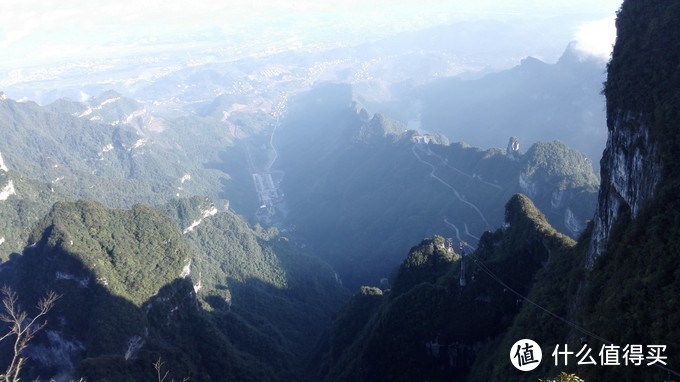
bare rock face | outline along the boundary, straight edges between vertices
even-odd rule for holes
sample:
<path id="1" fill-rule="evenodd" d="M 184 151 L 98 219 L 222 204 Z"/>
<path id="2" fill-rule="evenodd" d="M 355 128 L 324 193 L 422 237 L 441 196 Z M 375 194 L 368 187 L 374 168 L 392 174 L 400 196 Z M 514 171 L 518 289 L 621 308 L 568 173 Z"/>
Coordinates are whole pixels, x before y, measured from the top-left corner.
<path id="1" fill-rule="evenodd" d="M 678 149 L 677 122 L 679 115 L 677 111 L 678 87 L 680 80 L 677 68 L 680 52 L 679 40 L 680 32 L 671 15 L 680 14 L 680 5 L 674 2 L 629 0 L 622 6 L 617 19 L 617 40 L 608 69 L 607 80 L 604 91 L 607 101 L 607 111 L 608 139 L 601 163 L 601 185 L 587 265 L 591 267 L 598 256 L 606 251 L 611 232 L 623 212 L 634 220 L 647 202 L 658 195 L 660 187 L 665 187 L 679 177 L 676 155 Z"/>
<path id="2" fill-rule="evenodd" d="M 610 231 L 622 212 L 629 211 L 632 218 L 636 216 L 644 202 L 652 198 L 656 187 L 661 177 L 659 153 L 658 147 L 650 138 L 649 130 L 643 114 L 637 114 L 621 110 L 610 112 L 609 125 L 609 136 L 601 163 L 601 185 L 596 213 L 594 221 L 595 225 L 588 258 L 587 265 L 590 268 L 597 257 L 606 250 L 606 245 Z"/>
<path id="3" fill-rule="evenodd" d="M 520 144 L 518 138 L 514 137 L 510 137 L 509 140 L 506 151 L 507 156 L 516 159 L 520 156 L 521 152 L 520 151 Z"/>

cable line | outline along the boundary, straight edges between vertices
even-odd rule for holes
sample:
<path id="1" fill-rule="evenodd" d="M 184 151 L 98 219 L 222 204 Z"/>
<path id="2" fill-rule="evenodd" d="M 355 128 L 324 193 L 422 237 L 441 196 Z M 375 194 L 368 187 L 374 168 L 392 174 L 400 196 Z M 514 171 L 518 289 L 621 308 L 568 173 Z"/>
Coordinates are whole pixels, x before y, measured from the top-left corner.
<path id="1" fill-rule="evenodd" d="M 554 313 L 544 307 L 518 292 L 507 284 L 496 275 L 478 258 L 473 253 L 466 255 L 469 257 L 478 265 L 480 269 L 495 281 L 508 290 L 523 300 L 538 308 L 553 317 L 565 323 L 581 333 L 608 345 L 615 345 L 615 343 L 604 338 L 588 330 L 577 324 Z M 652 365 L 676 376 L 680 376 L 680 373 L 672 369 L 659 364 L 660 363 L 655 363 Z"/>

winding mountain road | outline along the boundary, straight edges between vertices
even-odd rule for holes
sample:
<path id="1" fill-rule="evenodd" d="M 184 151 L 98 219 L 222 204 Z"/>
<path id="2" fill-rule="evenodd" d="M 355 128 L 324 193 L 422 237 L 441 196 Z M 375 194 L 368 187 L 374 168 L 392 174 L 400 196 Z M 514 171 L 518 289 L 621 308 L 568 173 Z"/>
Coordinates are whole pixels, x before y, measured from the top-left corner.
<path id="1" fill-rule="evenodd" d="M 456 225 L 447 220 L 449 219 L 445 217 L 444 222 L 444 223 L 450 227 L 455 231 L 455 235 L 458 241 L 465 244 L 465 245 L 473 250 L 477 248 L 473 246 L 462 240 L 460 236 L 460 232 Z M 472 235 L 468 232 L 466 232 L 467 235 L 474 238 L 479 239 Z M 467 226 L 464 222 L 465 226 L 465 230 L 467 231 Z"/>
<path id="2" fill-rule="evenodd" d="M 433 178 L 441 183 L 445 186 L 452 190 L 457 199 L 462 203 L 466 204 L 476 212 L 490 230 L 492 228 L 483 214 L 478 207 L 474 204 L 465 200 L 457 190 L 452 186 L 436 175 L 436 167 L 432 164 L 422 159 L 416 151 L 416 144 L 414 144 L 411 150 L 415 157 L 421 162 L 429 166 L 431 169 L 429 176 Z"/>
<path id="3" fill-rule="evenodd" d="M 475 236 L 471 234 L 466 223 L 464 223 L 464 230 L 467 236 L 474 238 L 475 240 L 479 241 L 479 237 Z"/>
<path id="4" fill-rule="evenodd" d="M 445 224 L 446 224 L 450 227 L 455 231 L 455 235 L 459 242 L 461 242 L 463 241 L 460 235 L 459 229 L 452 223 L 448 221 L 448 217 L 444 219 Z"/>
<path id="5" fill-rule="evenodd" d="M 273 143 L 273 141 L 274 135 L 276 131 L 280 124 L 278 117 L 277 119 L 273 129 L 272 133 L 271 133 L 269 142 L 271 149 L 274 153 L 273 157 L 265 167 L 263 172 L 267 173 L 271 172 L 271 168 L 278 158 L 278 152 L 275 147 Z"/>
<path id="6" fill-rule="evenodd" d="M 462 175 L 474 180 L 476 180 L 481 183 L 497 189 L 501 191 L 504 189 L 501 186 L 485 181 L 478 177 L 468 174 L 457 168 L 452 166 L 439 155 L 434 152 L 428 148 L 427 150 L 427 154 L 437 157 L 440 160 L 441 164 L 446 166 L 457 172 Z"/>

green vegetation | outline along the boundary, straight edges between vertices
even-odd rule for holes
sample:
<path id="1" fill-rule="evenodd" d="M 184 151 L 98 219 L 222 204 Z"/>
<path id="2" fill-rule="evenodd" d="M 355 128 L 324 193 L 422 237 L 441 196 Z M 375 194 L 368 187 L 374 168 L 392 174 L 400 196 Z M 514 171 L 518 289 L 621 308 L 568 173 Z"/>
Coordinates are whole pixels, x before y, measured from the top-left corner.
<path id="1" fill-rule="evenodd" d="M 190 254 L 186 249 L 179 233 L 172 222 L 153 209 L 140 205 L 133 206 L 132 210 L 107 210 L 99 204 L 93 202 L 79 201 L 74 204 L 57 202 L 45 219 L 39 222 L 29 237 L 29 241 L 52 251 L 69 254 L 65 261 L 69 262 L 76 260 L 90 269 L 93 274 L 93 282 L 105 284 L 111 293 L 139 305 L 150 298 L 162 286 L 179 276 L 182 268 L 190 259 Z M 61 264 L 57 257 L 47 270 L 37 272 L 45 277 L 53 277 L 54 271 L 74 275 L 79 279 L 84 279 L 78 276 L 78 270 L 67 263 Z M 34 282 L 34 287 L 39 289 L 44 286 Z M 44 238 L 45 232 L 49 232 L 49 236 Z"/>
<path id="2" fill-rule="evenodd" d="M 518 338 L 534 338 L 543 348 L 545 359 L 558 343 L 577 349 L 584 339 L 596 350 L 601 345 L 580 327 L 618 344 L 667 345 L 668 365 L 678 369 L 680 271 L 680 166 L 674 158 L 680 147 L 676 132 L 680 115 L 679 32 L 680 4 L 658 0 L 626 0 L 618 16 L 619 35 L 605 90 L 609 102 L 607 112 L 621 132 L 650 138 L 619 149 L 640 152 L 642 176 L 630 174 L 627 190 L 648 179 L 659 180 L 653 196 L 636 214 L 624 205 L 610 232 L 608 247 L 589 272 L 584 268 L 594 226 L 588 225 L 577 242 L 552 228 L 563 228 L 566 208 L 579 219 L 591 213 L 597 180 L 585 158 L 559 142 L 532 145 L 526 154 L 511 159 L 501 150 L 482 150 L 407 131 L 399 124 L 350 104 L 351 88 L 332 86 L 316 89 L 293 104 L 279 143 L 294 236 L 276 229 L 252 228 L 230 210 L 221 190 L 231 192 L 249 176 L 243 156 L 219 148 L 232 143 L 215 122 L 230 99 L 218 99 L 195 116 L 176 118 L 152 132 L 141 120 L 128 124 L 112 123 L 139 108 L 129 99 L 99 112 L 100 122 L 79 118 L 87 106 L 65 101 L 46 107 L 0 100 L 1 151 L 11 171 L 0 173 L 0 188 L 12 181 L 17 193 L 0 202 L 1 259 L 0 280 L 17 288 L 20 306 L 34 306 L 49 289 L 63 296 L 46 316 L 48 323 L 25 353 L 43 362 L 24 369 L 28 379 L 67 373 L 90 380 L 133 381 L 158 379 L 154 363 L 163 358 L 171 379 L 261 381 L 380 381 L 447 380 L 561 381 L 662 379 L 667 373 L 654 367 L 581 367 L 544 363 L 532 373 L 519 373 L 508 363 L 508 349 Z M 389 274 L 404 248 L 423 237 L 381 289 L 364 286 L 340 309 L 346 294 L 331 267 L 301 251 L 295 240 L 307 241 L 309 252 L 331 260 L 353 285 Z M 501 229 L 481 234 L 475 251 L 466 255 L 449 251 L 441 234 L 455 225 L 474 234 L 504 223 Z M 258 135 L 270 120 L 265 114 L 232 114 L 247 134 Z M 10 364 L 11 349 L 0 341 L 0 365 Z M 234 206 L 245 209 L 253 196 L 242 190 Z M 534 60 L 527 60 L 519 70 L 548 70 Z M 66 202 L 80 197 L 96 198 L 101 201 Z M 252 139 L 253 144 L 267 144 L 263 134 Z M 100 103 L 117 94 L 106 94 L 91 102 Z M 22 247 L 23 255 L 7 256 Z M 156 210 L 136 202 L 161 206 Z M 533 197 L 514 194 L 522 189 Z"/>
<path id="3" fill-rule="evenodd" d="M 238 217 L 229 212 L 204 213 L 214 205 L 209 199 L 197 198 L 174 200 L 163 209 L 172 219 L 151 208 L 136 204 L 131 210 L 110 210 L 95 202 L 56 203 L 49 214 L 36 225 L 28 239 L 35 244 L 25 248 L 23 256 L 12 259 L 13 277 L 23 304 L 38 300 L 44 290 L 53 290 L 64 296 L 48 318 L 52 325 L 46 328 L 55 336 L 43 351 L 42 359 L 62 359 L 74 366 L 73 375 L 91 380 L 144 380 L 153 375 L 153 363 L 160 355 L 170 365 L 173 378 L 189 377 L 198 380 L 296 380 L 305 374 L 316 340 L 346 295 L 331 269 L 318 260 L 299 253 L 298 249 L 274 231 L 253 231 Z M 53 360 L 54 369 L 30 368 L 47 374 L 64 370 Z M 197 218 L 203 221 L 183 235 L 179 228 L 190 226 Z M 55 341 L 71 344 L 68 351 L 60 350 Z"/>
<path id="4" fill-rule="evenodd" d="M 151 372 L 150 358 L 159 353 L 177 361 L 177 372 L 204 380 L 225 375 L 252 375 L 251 370 L 267 370 L 261 366 L 249 365 L 226 340 L 222 340 L 210 317 L 198 309 L 191 281 L 178 277 L 191 256 L 173 222 L 156 211 L 145 206 L 134 206 L 132 210 L 108 210 L 96 203 L 83 201 L 75 203 L 56 203 L 51 212 L 36 227 L 30 237 L 36 244 L 26 248 L 22 257 L 15 260 L 15 284 L 23 301 L 32 302 L 46 290 L 53 290 L 64 296 L 49 315 L 49 321 L 61 325 L 48 327 L 63 341 L 73 344 L 68 353 L 58 355 L 71 360 L 76 367 L 75 373 L 90 380 L 105 377 L 114 380 L 138 380 Z M 219 357 L 217 363 L 207 362 L 208 356 Z M 46 349 L 44 354 L 48 359 L 57 355 Z M 144 345 L 137 347 L 130 345 L 136 341 Z"/>
<path id="5" fill-rule="evenodd" d="M 463 240 L 474 242 L 475 238 L 466 236 L 465 227 L 475 236 L 501 225 L 504 204 L 514 193 L 523 192 L 519 180 L 522 171 L 529 171 L 526 180 L 535 184 L 533 199 L 557 229 L 575 235 L 565 221 L 569 213 L 582 229 L 595 208 L 597 180 L 586 157 L 560 143 L 538 144 L 517 160 L 509 157 L 500 149 L 484 150 L 457 143 L 449 144 L 441 137 L 427 135 L 423 137 L 378 114 L 372 116 L 351 100 L 351 90 L 341 84 L 316 88 L 291 103 L 290 111 L 276 135 L 276 145 L 280 152 L 279 164 L 286 172 L 282 185 L 290 211 L 288 224 L 295 227 L 294 234 L 316 254 L 334 267 L 348 286 L 354 289 L 363 284 L 376 284 L 398 267 L 404 253 L 416 242 L 436 234 L 455 236 L 451 223 L 457 227 Z M 430 176 L 433 167 L 436 178 Z M 560 203 L 552 203 L 557 196 Z"/>
<path id="6" fill-rule="evenodd" d="M 629 175 L 629 183 L 623 186 L 632 189 L 650 187 L 639 183 L 659 179 L 653 198 L 632 218 L 630 208 L 624 205 L 619 212 L 617 222 L 611 229 L 606 253 L 600 256 L 591 272 L 585 272 L 585 259 L 590 243 L 590 229 L 586 231 L 573 251 L 564 253 L 540 272 L 529 297 L 552 312 L 618 345 L 635 344 L 667 344 L 668 366 L 677 370 L 680 360 L 676 350 L 680 339 L 677 297 L 680 293 L 680 248 L 677 243 L 680 236 L 680 215 L 677 155 L 679 147 L 676 127 L 680 118 L 677 105 L 680 101 L 680 79 L 675 68 L 680 50 L 677 23 L 672 22 L 680 15 L 680 7 L 674 2 L 626 0 L 617 18 L 618 38 L 609 67 L 605 93 L 608 101 L 607 108 L 614 139 L 609 142 L 613 149 L 629 152 L 639 151 L 644 157 L 641 167 Z M 490 347 L 495 350 L 495 356 L 477 363 L 473 371 L 474 380 L 504 379 L 513 381 L 511 367 L 505 362 L 508 346 L 518 338 L 539 338 L 544 349 L 553 349 L 556 344 L 567 344 L 576 349 L 584 339 L 593 349 L 598 349 L 602 343 L 533 307 L 528 306 L 523 308 L 501 342 Z M 662 380 L 668 376 L 665 371 L 655 367 L 596 367 L 580 366 L 575 372 L 586 380 Z M 626 145 L 626 136 L 647 136 L 651 138 L 643 146 L 637 138 L 631 141 L 632 147 Z M 543 367 L 538 372 L 555 375 L 558 371 Z M 570 380 L 571 376 L 562 374 L 557 380 Z M 603 167 L 605 171 L 615 171 L 608 167 Z M 515 380 L 527 380 L 516 375 Z"/>
<path id="7" fill-rule="evenodd" d="M 464 266 L 461 256 L 449 251 L 442 237 L 427 239 L 412 249 L 392 281 L 393 289 L 380 293 L 376 289 L 362 288 L 336 318 L 321 371 L 327 381 L 370 380 L 374 381 L 449 380 L 466 376 L 475 358 L 486 358 L 483 347 L 504 333 L 522 307 L 521 300 L 491 277 L 490 273 L 499 277 L 519 293 L 527 293 L 546 264 L 561 262 L 563 254 L 572 251 L 576 242 L 554 230 L 529 199 L 517 194 L 506 205 L 506 228 L 492 233 L 485 233 L 477 250 L 466 257 Z M 461 288 L 459 281 L 462 265 L 466 270 L 466 285 Z"/>
<path id="8" fill-rule="evenodd" d="M 354 142 L 359 142 L 367 144 L 373 144 L 380 143 L 387 139 L 391 141 L 395 141 L 406 132 L 405 126 L 380 114 L 376 114 L 359 127 L 353 138 Z"/>
<path id="9" fill-rule="evenodd" d="M 525 301 L 509 328 L 502 335 L 486 344 L 479 354 L 485 354 L 479 357 L 472 366 L 468 381 L 483 381 L 500 379 L 510 381 L 534 381 L 542 375 L 551 375 L 561 371 L 550 362 L 542 362 L 540 367 L 529 373 L 518 372 L 508 361 L 508 349 L 520 338 L 530 338 L 538 341 L 543 350 L 544 359 L 548 359 L 551 352 L 559 343 L 562 347 L 565 343 L 574 348 L 580 346 L 580 335 L 570 335 L 571 328 L 565 323 L 532 304 Z M 576 246 L 566 246 L 550 253 L 549 261 L 536 273 L 535 282 L 526 296 L 530 300 L 558 316 L 568 320 L 578 322 L 575 309 L 575 302 L 582 297 L 581 281 L 585 275 L 584 261 L 592 226 L 590 224 Z"/>
<path id="10" fill-rule="evenodd" d="M 15 182 L 16 194 L 0 204 L 0 237 L 5 236 L 6 242 L 0 249 L 0 258 L 5 259 L 13 251 L 20 251 L 24 245 L 28 228 L 48 212 L 54 201 L 84 199 L 96 200 L 108 207 L 128 208 L 137 203 L 159 205 L 176 196 L 205 195 L 217 199 L 228 199 L 222 192 L 222 181 L 228 181 L 228 176 L 219 165 L 220 161 L 219 153 L 232 143 L 228 133 L 210 120 L 194 117 L 168 119 L 152 118 L 138 104 L 115 93 L 105 93 L 90 101 L 92 108 L 84 104 L 63 100 L 43 107 L 31 102 L 16 102 L 8 99 L 0 101 L 0 152 L 10 172 L 0 171 L 0 184 L 5 185 L 8 178 Z M 112 99 L 118 99 L 97 110 L 99 104 Z M 137 118 L 128 118 L 134 112 Z"/>
<path id="11" fill-rule="evenodd" d="M 667 345 L 668 364 L 675 370 L 680 363 L 680 355 L 675 350 L 680 342 L 680 330 L 677 325 L 680 315 L 678 296 L 680 296 L 680 231 L 680 206 L 677 192 L 660 192 L 654 201 L 632 221 L 622 218 L 612 235 L 607 252 L 600 257 L 593 270 L 589 289 L 584 302 L 584 320 L 590 330 L 616 344 L 641 344 L 645 345 L 656 344 Z M 578 372 L 587 380 L 608 379 L 612 378 L 646 380 L 667 376 L 664 371 L 651 367 L 639 368 L 629 367 L 625 368 L 590 368 Z"/>
<path id="12" fill-rule="evenodd" d="M 648 132 L 651 138 L 648 147 L 634 147 L 647 155 L 657 154 L 659 158 L 650 158 L 650 163 L 659 163 L 667 188 L 678 187 L 676 182 L 680 174 L 680 167 L 677 160 L 677 153 L 680 145 L 677 140 L 677 123 L 680 119 L 680 112 L 677 106 L 680 102 L 680 93 L 677 86 L 680 82 L 680 74 L 677 70 L 677 63 L 680 58 L 680 48 L 678 44 L 680 31 L 673 19 L 680 12 L 678 4 L 665 2 L 660 0 L 654 0 L 649 2 L 629 1 L 619 11 L 617 21 L 618 40 L 608 67 L 608 76 L 604 91 L 608 101 L 607 110 L 609 118 L 621 121 L 618 128 L 628 132 Z M 658 152 L 650 152 L 654 146 L 658 146 Z"/>
<path id="13" fill-rule="evenodd" d="M 284 236 L 278 235 L 275 229 L 254 231 L 239 217 L 228 211 L 222 211 L 213 216 L 203 218 L 201 213 L 214 207 L 209 199 L 195 197 L 190 199 L 174 200 L 164 208 L 167 214 L 176 218 L 181 230 L 202 218 L 201 223 L 184 236 L 189 249 L 194 254 L 191 267 L 191 277 L 203 287 L 197 292 L 205 309 L 214 312 L 219 327 L 239 348 L 252 354 L 264 363 L 278 365 L 278 372 L 303 372 L 317 340 L 326 327 L 332 314 L 346 298 L 346 292 L 338 282 L 335 274 L 330 267 L 316 258 L 304 254 Z"/>
<path id="14" fill-rule="evenodd" d="M 45 216 L 55 202 L 61 200 L 70 200 L 70 195 L 57 185 L 35 181 L 20 175 L 13 171 L 8 172 L 0 171 L 0 190 L 12 182 L 15 194 L 0 202 L 0 238 L 6 239 L 0 246 L 0 261 L 7 261 L 11 253 L 20 253 L 28 242 L 28 236 L 31 229 L 36 222 Z"/>
<path id="15" fill-rule="evenodd" d="M 138 103 L 110 91 L 89 101 L 90 105 L 64 100 L 42 107 L 30 102 L 20 103 L 8 99 L 0 101 L 0 131 L 4 137 L 0 142 L 0 152 L 10 172 L 0 171 L 0 185 L 5 186 L 11 179 L 17 192 L 0 204 L 0 236 L 6 239 L 0 246 L 0 259 L 6 260 L 11 252 L 21 252 L 27 241 L 28 230 L 49 211 L 54 202 L 83 198 L 96 200 L 108 207 L 128 208 L 137 203 L 160 205 L 175 196 L 206 195 L 225 202 L 222 183 L 229 180 L 220 165 L 219 153 L 231 144 L 228 132 L 211 122 L 197 117 L 168 119 L 151 118 Z M 117 99 L 98 108 L 104 101 Z M 234 194 L 234 198 L 240 202 L 240 195 Z M 128 118 L 134 112 L 137 118 Z"/>
<path id="16" fill-rule="evenodd" d="M 435 236 L 432 240 L 424 240 L 420 245 L 411 249 L 407 258 L 398 269 L 394 278 L 391 293 L 396 294 L 401 294 L 409 290 L 419 284 L 428 281 L 433 283 L 448 272 L 453 261 L 460 260 L 460 257 L 446 248 L 446 244 L 443 238 L 439 236 Z"/>
<path id="17" fill-rule="evenodd" d="M 30 371 L 49 375 L 69 370 L 93 380 L 140 380 L 153 375 L 149 369 L 160 353 L 172 366 L 172 378 L 256 380 L 297 380 L 307 372 L 317 339 L 347 295 L 330 266 L 300 251 L 299 247 L 274 229 L 250 228 L 241 218 L 228 211 L 229 206 L 246 210 L 255 193 L 239 191 L 236 183 L 252 184 L 246 166 L 231 158 L 245 158 L 240 147 L 225 150 L 231 143 L 230 133 L 210 115 L 154 120 L 136 103 L 112 92 L 90 100 L 88 105 L 62 100 L 47 106 L 4 100 L 0 102 L 0 130 L 10 138 L 0 142 L 0 151 L 10 171 L 0 171 L 0 186 L 13 182 L 16 193 L 0 203 L 1 259 L 8 260 L 0 272 L 0 279 L 18 286 L 22 304 L 34 301 L 42 290 L 50 287 L 67 296 L 51 318 L 50 337 L 38 339 L 47 359 L 62 359 Z M 236 113 L 232 118 L 255 135 L 270 119 Z M 133 339 L 141 346 L 129 360 L 124 357 Z M 84 196 L 101 202 L 67 202 Z M 60 345 L 69 348 L 61 358 L 54 355 Z M 173 197 L 198 194 L 212 196 L 181 199 Z M 103 206 L 132 208 L 128 210 L 108 210 Z M 160 206 L 161 212 L 136 203 Z M 190 299 L 173 300 L 183 295 L 196 295 Z M 224 172 L 233 170 L 237 180 Z M 22 257 L 9 255 L 24 250 Z"/>
<path id="18" fill-rule="evenodd" d="M 569 374 L 565 372 L 561 372 L 557 377 L 543 380 L 542 378 L 539 382 L 583 382 L 585 381 L 577 376 L 578 375 L 573 374 Z"/>
<path id="19" fill-rule="evenodd" d="M 549 143 L 537 143 L 531 146 L 525 155 L 523 162 L 522 172 L 529 178 L 536 178 L 540 173 L 542 182 L 560 191 L 564 191 L 568 189 L 573 189 L 578 190 L 583 189 L 589 192 L 593 192 L 597 191 L 599 182 L 596 175 L 592 171 L 592 164 L 590 160 L 582 154 L 575 150 L 558 141 L 554 141 Z"/>
<path id="20" fill-rule="evenodd" d="M 372 316 L 374 316 L 377 310 L 381 305 L 385 296 L 382 290 L 378 288 L 364 286 L 348 301 L 334 319 L 334 323 L 329 342 L 330 350 L 328 355 L 330 363 L 338 362 L 344 350 L 348 348 L 359 335 L 361 331 Z M 323 374 L 329 370 L 322 370 Z"/>
<path id="21" fill-rule="evenodd" d="M 594 267 L 585 300 L 583 318 L 589 328 L 603 337 L 618 344 L 667 344 L 668 366 L 676 371 L 680 363 L 680 356 L 677 351 L 680 340 L 678 298 L 680 294 L 680 248 L 679 244 L 680 232 L 680 167 L 677 157 L 680 147 L 677 127 L 680 122 L 680 75 L 677 70 L 677 63 L 680 58 L 680 29 L 674 21 L 680 16 L 680 4 L 674 2 L 629 0 L 624 2 L 618 14 L 617 23 L 618 36 L 612 59 L 609 65 L 605 92 L 608 102 L 607 110 L 610 118 L 618 123 L 609 129 L 619 129 L 618 135 L 649 135 L 649 142 L 643 146 L 635 141 L 629 150 L 639 150 L 644 156 L 644 163 L 631 182 L 659 180 L 652 199 L 632 219 L 629 211 L 624 211 L 611 231 L 606 253 L 601 255 Z M 609 379 L 651 380 L 664 378 L 667 373 L 656 368 L 589 368 L 579 372 L 586 380 Z"/>

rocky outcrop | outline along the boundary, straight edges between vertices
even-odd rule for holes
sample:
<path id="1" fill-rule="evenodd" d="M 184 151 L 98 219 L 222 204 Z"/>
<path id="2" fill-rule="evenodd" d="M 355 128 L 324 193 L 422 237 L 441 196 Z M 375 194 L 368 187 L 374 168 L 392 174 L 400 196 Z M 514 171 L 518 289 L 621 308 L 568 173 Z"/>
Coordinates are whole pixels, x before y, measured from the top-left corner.
<path id="1" fill-rule="evenodd" d="M 634 219 L 644 202 L 652 198 L 656 187 L 660 180 L 660 163 L 658 146 L 650 139 L 649 130 L 643 114 L 636 114 L 628 111 L 618 110 L 612 113 L 608 123 L 610 130 L 606 148 L 601 161 L 601 186 L 598 199 L 598 204 L 594 221 L 595 224 L 587 264 L 590 269 L 596 258 L 605 251 L 610 232 L 622 212 L 628 211 Z"/>
<path id="2" fill-rule="evenodd" d="M 6 172 L 10 171 L 9 170 L 5 164 L 3 158 L 2 159 L 2 155 L 0 152 L 0 171 Z"/>
<path id="3" fill-rule="evenodd" d="M 607 123 L 609 132 L 607 144 L 601 162 L 601 186 L 595 220 L 595 225 L 586 264 L 591 268 L 596 258 L 606 251 L 612 229 L 620 219 L 622 213 L 630 213 L 630 218 L 636 218 L 645 204 L 658 194 L 658 188 L 679 175 L 675 157 L 678 149 L 677 132 L 678 109 L 677 101 L 680 76 L 677 72 L 677 64 L 679 57 L 678 41 L 680 32 L 670 15 L 680 14 L 680 5 L 674 2 L 631 0 L 622 6 L 617 19 L 617 40 L 608 69 L 608 76 L 604 91 L 607 101 Z"/>
<path id="4" fill-rule="evenodd" d="M 521 154 L 519 141 L 518 138 L 514 137 L 510 137 L 509 140 L 506 151 L 506 155 L 511 158 L 516 159 L 518 159 Z"/>

